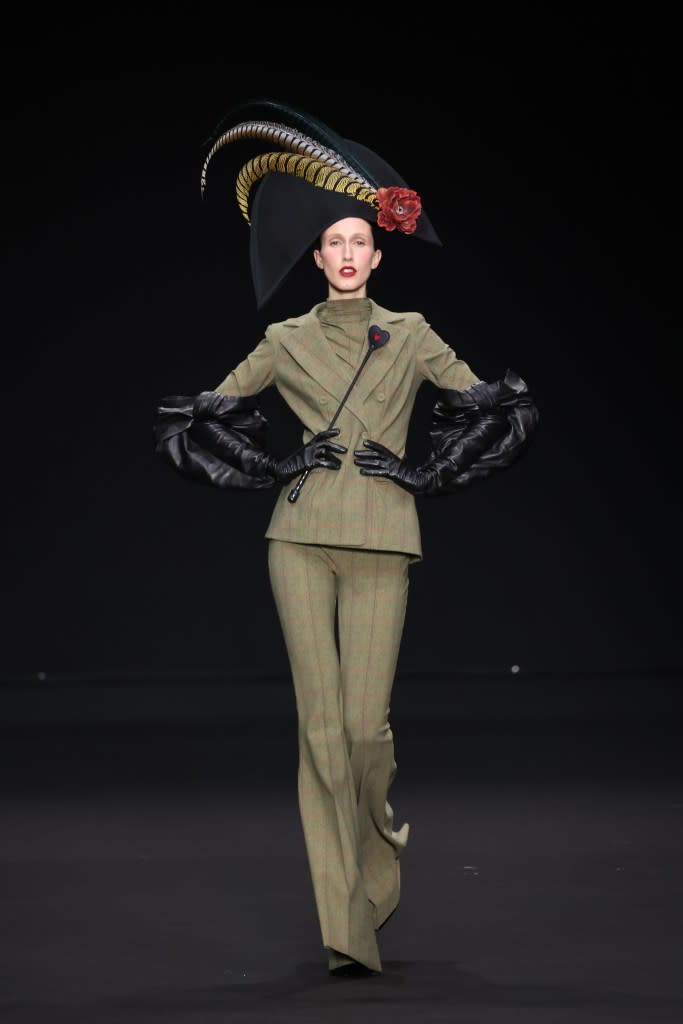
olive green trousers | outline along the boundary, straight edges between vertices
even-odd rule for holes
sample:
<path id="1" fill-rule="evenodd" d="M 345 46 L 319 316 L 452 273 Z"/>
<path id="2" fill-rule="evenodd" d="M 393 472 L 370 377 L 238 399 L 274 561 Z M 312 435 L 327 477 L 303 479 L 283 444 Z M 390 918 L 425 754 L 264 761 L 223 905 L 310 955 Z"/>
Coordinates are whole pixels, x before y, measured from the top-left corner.
<path id="1" fill-rule="evenodd" d="M 299 726 L 299 806 L 319 921 L 330 968 L 355 960 L 376 971 L 382 970 L 375 932 L 398 906 L 400 891 L 399 855 L 407 844 L 409 824 L 393 832 L 393 811 L 386 797 L 396 773 L 393 736 L 389 722 L 390 700 L 406 611 L 410 557 L 403 553 L 303 544 L 270 539 L 268 557 L 270 580 L 293 675 Z"/>

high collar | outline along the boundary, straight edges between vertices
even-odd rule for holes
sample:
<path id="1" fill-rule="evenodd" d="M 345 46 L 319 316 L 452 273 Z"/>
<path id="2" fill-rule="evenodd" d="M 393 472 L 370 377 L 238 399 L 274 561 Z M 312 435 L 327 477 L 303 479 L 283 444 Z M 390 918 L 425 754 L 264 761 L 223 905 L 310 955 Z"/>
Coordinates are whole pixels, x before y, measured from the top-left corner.
<path id="1" fill-rule="evenodd" d="M 319 303 L 306 314 L 282 322 L 281 326 L 289 329 L 280 335 L 283 345 L 304 370 L 322 387 L 340 403 L 350 383 L 340 371 L 340 361 L 330 345 L 325 343 L 325 337 L 318 315 L 319 311 L 327 303 Z M 367 399 L 390 369 L 406 341 L 408 334 L 404 314 L 391 312 L 370 300 L 369 324 L 389 332 L 390 340 L 370 356 L 346 401 L 345 407 L 357 417 L 367 429 L 373 413 L 368 409 Z"/>
<path id="2" fill-rule="evenodd" d="M 367 346 L 368 329 L 371 310 L 370 298 L 362 297 L 345 300 L 328 300 L 319 307 L 317 315 L 328 343 L 332 346 L 338 358 L 342 359 L 352 370 L 356 370 L 362 359 Z"/>
<path id="3" fill-rule="evenodd" d="M 351 322 L 355 322 L 363 320 L 368 321 L 370 316 L 372 305 L 371 300 L 365 297 L 346 300 L 327 300 L 318 306 L 317 315 L 321 323 L 327 323 L 337 325 L 341 325 Z"/>

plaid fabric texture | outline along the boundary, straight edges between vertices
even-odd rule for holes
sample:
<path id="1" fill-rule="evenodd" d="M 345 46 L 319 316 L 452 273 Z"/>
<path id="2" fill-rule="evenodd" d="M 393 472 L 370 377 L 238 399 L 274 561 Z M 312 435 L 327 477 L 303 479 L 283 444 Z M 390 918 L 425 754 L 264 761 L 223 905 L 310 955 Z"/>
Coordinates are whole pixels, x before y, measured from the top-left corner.
<path id="1" fill-rule="evenodd" d="M 390 700 L 406 611 L 410 557 L 402 552 L 371 551 L 270 540 L 268 556 L 270 579 L 286 645 L 294 683 L 299 725 L 299 757 L 298 790 L 301 819 L 323 944 L 327 949 L 330 968 L 350 957 L 379 972 L 382 968 L 375 932 L 398 905 L 400 893 L 399 857 L 407 843 L 409 826 L 406 822 L 398 832 L 393 830 L 393 810 L 386 797 L 397 770 L 393 733 L 389 722 Z M 335 633 L 335 615 L 338 619 L 339 647 Z"/>
<path id="2" fill-rule="evenodd" d="M 370 322 L 391 334 L 389 342 L 372 355 L 347 400 L 335 425 L 341 429 L 335 441 L 347 447 L 338 471 L 315 469 L 307 480 L 295 505 L 286 500 L 295 480 L 280 490 L 265 537 L 296 542 L 407 552 L 417 562 L 423 557 L 415 497 L 388 479 L 363 476 L 353 461 L 353 450 L 363 448 L 363 439 L 379 441 L 399 456 L 404 455 L 410 419 L 418 389 L 425 380 L 441 388 L 463 390 L 479 379 L 417 312 L 393 313 L 370 300 Z M 304 427 L 302 441 L 327 428 L 353 376 L 353 367 L 342 361 L 326 337 L 316 312 L 326 304 L 320 304 L 305 315 L 268 326 L 264 340 L 214 389 L 223 394 L 247 396 L 275 386 Z M 267 446 L 278 451 L 274 437 Z"/>

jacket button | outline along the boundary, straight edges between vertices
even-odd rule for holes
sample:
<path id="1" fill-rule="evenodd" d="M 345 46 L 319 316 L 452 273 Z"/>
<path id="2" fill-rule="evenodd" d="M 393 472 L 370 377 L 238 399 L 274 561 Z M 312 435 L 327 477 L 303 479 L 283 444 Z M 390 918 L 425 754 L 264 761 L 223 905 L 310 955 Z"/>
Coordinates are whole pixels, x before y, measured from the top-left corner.
<path id="1" fill-rule="evenodd" d="M 383 402 L 385 399 L 385 394 L 382 392 L 378 392 L 376 396 L 378 401 Z"/>
<path id="2" fill-rule="evenodd" d="M 326 404 L 328 400 L 326 396 L 320 396 L 319 400 L 320 404 Z"/>

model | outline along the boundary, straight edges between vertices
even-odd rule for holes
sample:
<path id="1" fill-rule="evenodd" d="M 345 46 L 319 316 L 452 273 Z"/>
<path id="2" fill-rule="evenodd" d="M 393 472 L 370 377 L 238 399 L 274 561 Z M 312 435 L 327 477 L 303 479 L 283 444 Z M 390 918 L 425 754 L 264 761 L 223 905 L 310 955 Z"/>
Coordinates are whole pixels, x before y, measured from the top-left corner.
<path id="1" fill-rule="evenodd" d="M 439 245 L 439 240 L 416 193 L 373 150 L 339 136 L 309 115 L 275 102 L 261 101 L 236 107 L 219 127 L 202 168 L 202 188 L 212 156 L 229 143 L 249 141 L 260 150 L 237 174 L 237 199 L 250 227 L 251 268 L 259 308 L 279 289 L 288 273 L 308 252 L 325 278 L 327 297 L 303 315 L 270 325 L 260 343 L 214 388 L 193 396 L 168 396 L 159 405 L 155 427 L 156 452 L 186 478 L 223 488 L 280 489 L 268 528 L 270 580 L 291 666 L 299 724 L 299 807 L 323 943 L 332 975 L 357 976 L 382 972 L 376 933 L 398 907 L 400 893 L 400 856 L 408 843 L 409 823 L 396 830 L 388 794 L 397 769 L 389 709 L 408 595 L 410 565 L 423 558 L 415 497 L 450 494 L 511 464 L 526 447 L 539 415 L 524 381 L 510 370 L 495 383 L 482 382 L 417 312 L 394 312 L 377 305 L 367 294 L 368 281 L 383 257 L 377 238 L 386 230 Z M 283 458 L 272 453 L 267 442 L 268 425 L 259 408 L 258 393 L 274 385 L 303 426 L 302 447 Z M 425 380 L 439 388 L 432 421 L 430 458 L 419 467 L 405 460 L 405 443 L 417 390 Z"/>

